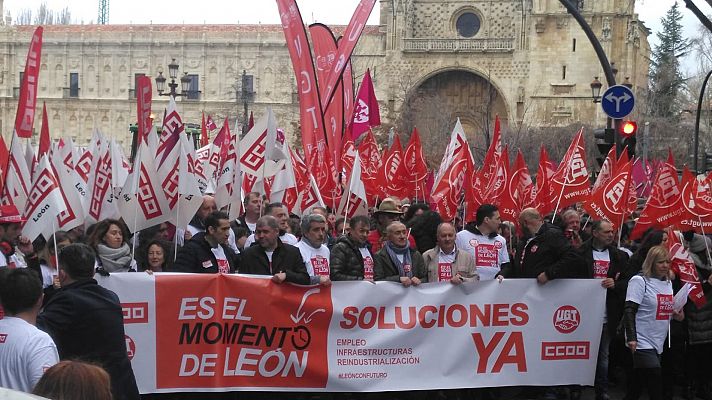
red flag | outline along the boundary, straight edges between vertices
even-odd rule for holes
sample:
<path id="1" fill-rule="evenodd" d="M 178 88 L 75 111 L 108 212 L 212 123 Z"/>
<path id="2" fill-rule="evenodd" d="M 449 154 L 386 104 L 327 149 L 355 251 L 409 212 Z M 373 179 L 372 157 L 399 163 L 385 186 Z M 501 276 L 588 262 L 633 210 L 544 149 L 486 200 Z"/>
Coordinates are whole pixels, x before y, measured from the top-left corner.
<path id="1" fill-rule="evenodd" d="M 612 177 L 614 172 L 618 166 L 616 151 L 616 147 L 612 146 L 608 153 L 594 184 L 591 190 L 596 191 L 600 187 L 608 183 Z"/>
<path id="2" fill-rule="evenodd" d="M 311 158 L 314 153 L 312 149 L 321 147 L 321 151 L 325 150 L 326 140 L 323 116 L 324 115 L 316 82 L 316 74 L 303 21 L 295 0 L 277 0 L 282 25 L 294 72 L 297 77 L 300 109 L 300 122 L 302 138 L 302 144 L 305 154 L 307 165 L 312 165 Z"/>
<path id="3" fill-rule="evenodd" d="M 501 196 L 502 201 L 500 205 L 500 214 L 503 220 L 512 222 L 518 227 L 518 217 L 521 210 L 529 206 L 532 201 L 532 194 L 533 186 L 530 173 L 520 150 L 518 152 L 514 167 L 510 172 L 502 198 Z M 506 155 L 506 146 L 501 158 L 504 159 Z"/>
<path id="4" fill-rule="evenodd" d="M 400 198 L 407 195 L 407 172 L 403 160 L 403 151 L 399 137 L 396 133 L 392 144 L 387 153 L 384 153 L 383 161 L 381 169 L 382 173 L 382 180 L 384 191 L 384 195 L 389 196 L 394 196 Z"/>
<path id="5" fill-rule="evenodd" d="M 151 129 L 153 122 L 151 118 L 152 102 L 152 90 L 151 79 L 147 76 L 144 75 L 139 77 L 136 82 L 137 113 L 138 119 L 137 125 L 138 133 L 138 143 L 147 142 L 147 137 Z"/>
<path id="6" fill-rule="evenodd" d="M 40 158 L 44 155 L 48 154 L 50 149 L 50 140 L 48 119 L 47 115 L 46 104 L 43 103 L 43 107 L 42 124 L 39 143 L 39 152 L 38 157 Z"/>
<path id="7" fill-rule="evenodd" d="M 667 162 L 661 164 L 651 191 L 651 194 L 631 234 L 631 239 L 635 240 L 641 237 L 649 228 L 658 229 L 663 229 L 672 225 L 679 224 L 683 212 L 683 208 L 681 204 L 681 193 L 673 158 L 670 151 Z"/>
<path id="8" fill-rule="evenodd" d="M 414 126 L 408 145 L 405 150 L 404 163 L 407 173 L 407 185 L 408 189 L 407 194 L 409 197 L 413 197 L 417 200 L 419 196 L 426 197 L 425 190 L 425 180 L 428 172 L 427 165 L 424 155 L 418 131 Z"/>
<path id="9" fill-rule="evenodd" d="M 209 131 L 212 131 L 218 128 L 216 124 L 211 116 L 212 115 L 208 115 L 206 122 L 206 126 Z"/>
<path id="10" fill-rule="evenodd" d="M 207 127 L 204 113 L 201 113 L 201 133 L 200 146 L 203 147 L 208 145 L 209 143 L 208 131 Z"/>
<path id="11" fill-rule="evenodd" d="M 628 211 L 627 202 L 630 186 L 632 163 L 628 162 L 616 169 L 606 184 L 600 185 L 597 189 L 593 190 L 588 201 L 583 206 L 595 220 L 605 220 L 610 222 L 614 228 L 620 227 L 624 217 Z"/>
<path id="12" fill-rule="evenodd" d="M 329 72 L 333 69 L 333 65 L 336 61 L 337 43 L 332 31 L 325 25 L 318 23 L 309 25 L 310 36 L 315 59 L 316 71 L 320 91 L 323 96 L 325 86 Z M 326 139 L 331 157 L 334 165 L 335 171 L 341 171 L 341 152 L 344 118 L 344 109 L 343 92 L 340 80 L 331 101 L 323 104 Z"/>
<path id="13" fill-rule="evenodd" d="M 344 176 L 349 177 L 351 174 L 357 153 L 352 139 L 348 136 L 344 136 L 345 141 L 342 146 L 341 161 L 342 168 L 344 172 Z"/>
<path id="14" fill-rule="evenodd" d="M 19 92 L 18 105 L 14 127 L 19 138 L 31 138 L 33 130 L 36 102 L 36 98 L 38 90 L 39 69 L 41 61 L 41 55 L 43 35 L 43 27 L 39 26 L 35 30 L 31 40 L 26 60 L 24 72 Z"/>
<path id="15" fill-rule="evenodd" d="M 542 144 L 540 152 L 539 164 L 537 172 L 535 202 L 534 206 L 541 215 L 546 215 L 554 210 L 556 200 L 551 190 L 550 184 L 551 178 L 555 172 L 553 165 L 549 160 L 547 151 Z"/>
<path id="16" fill-rule="evenodd" d="M 691 289 L 689 293 L 688 298 L 693 301 L 698 308 L 702 307 L 706 304 L 706 300 L 702 286 L 700 282 L 696 267 L 688 252 L 681 243 L 678 235 L 672 230 L 668 232 L 668 239 L 667 243 L 671 262 L 671 268 L 680 279 L 682 284 L 687 283 L 691 284 Z"/>
<path id="17" fill-rule="evenodd" d="M 476 220 L 476 212 L 480 205 L 484 204 L 485 189 L 486 189 L 481 177 L 481 169 L 479 170 L 474 167 L 467 171 L 464 192 L 464 200 L 466 204 L 464 218 L 465 222 L 471 222 Z"/>
<path id="18" fill-rule="evenodd" d="M 451 221 L 455 218 L 460 201 L 460 197 L 470 161 L 471 157 L 468 146 L 466 151 L 458 152 L 456 157 L 444 173 L 437 185 L 433 190 L 432 198 L 437 212 L 441 215 L 443 221 Z"/>
<path id="19" fill-rule="evenodd" d="M 354 13 L 349 23 L 339 44 L 333 68 L 329 73 L 328 78 L 322 86 L 324 87 L 322 98 L 322 106 L 326 106 L 331 100 L 331 98 L 336 90 L 338 80 L 342 77 L 342 73 L 348 62 L 359 38 L 365 26 L 369 16 L 375 4 L 376 0 L 361 0 Z"/>
<path id="20" fill-rule="evenodd" d="M 379 106 L 375 94 L 370 74 L 370 70 L 367 69 L 360 87 L 354 106 L 354 110 L 351 122 L 351 136 L 355 142 L 361 135 L 369 130 L 369 128 L 380 125 L 380 115 Z"/>
<path id="21" fill-rule="evenodd" d="M 7 175 L 7 168 L 9 165 L 8 160 L 9 162 L 9 152 L 6 144 L 1 134 L 0 137 L 0 193 L 2 193 L 4 186 L 4 180 Z"/>
<path id="22" fill-rule="evenodd" d="M 501 136 L 500 121 L 498 115 L 495 118 L 494 128 L 492 140 L 488 148 L 488 150 L 483 161 L 483 166 L 481 170 L 481 177 L 487 185 L 491 185 L 491 181 L 496 168 L 498 160 L 501 156 L 503 150 Z"/>
<path id="23" fill-rule="evenodd" d="M 552 179 L 551 186 L 551 190 L 557 201 L 559 210 L 581 201 L 585 201 L 588 198 L 590 185 L 586 162 L 582 128 L 577 133 Z"/>
<path id="24" fill-rule="evenodd" d="M 710 189 L 710 184 L 708 179 L 700 179 L 694 176 L 685 165 L 683 172 L 681 183 L 681 199 L 683 211 L 680 222 L 681 230 L 685 231 L 689 230 L 693 230 L 698 233 L 708 232 L 712 231 L 712 195 Z"/>
<path id="25" fill-rule="evenodd" d="M 359 154 L 362 167 L 362 178 L 366 191 L 369 204 L 375 204 L 375 198 L 379 195 L 378 178 L 378 174 L 381 164 L 381 157 L 374 137 L 372 131 L 369 130 L 366 137 L 359 146 Z"/>
<path id="26" fill-rule="evenodd" d="M 343 110 L 345 130 L 344 137 L 349 136 L 346 131 L 350 132 L 350 128 L 346 126 L 350 125 L 349 116 L 353 115 L 354 101 L 354 88 L 351 62 L 349 58 L 346 64 L 341 82 L 343 87 Z M 339 39 L 339 43 L 341 43 L 341 39 Z"/>

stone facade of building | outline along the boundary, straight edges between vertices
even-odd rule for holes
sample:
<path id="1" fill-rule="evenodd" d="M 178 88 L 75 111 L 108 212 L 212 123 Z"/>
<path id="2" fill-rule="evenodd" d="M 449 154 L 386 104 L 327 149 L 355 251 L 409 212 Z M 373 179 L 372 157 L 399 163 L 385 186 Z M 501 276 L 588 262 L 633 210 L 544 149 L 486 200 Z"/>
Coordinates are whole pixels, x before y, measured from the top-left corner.
<path id="1" fill-rule="evenodd" d="M 482 128 L 496 114 L 508 125 L 521 126 L 567 125 L 573 123 L 604 124 L 604 116 L 592 102 L 590 84 L 594 76 L 602 77 L 602 69 L 583 31 L 557 0 L 397 0 L 380 2 L 380 25 L 366 27 L 352 60 L 357 85 L 367 67 L 371 69 L 384 125 L 407 129 L 416 124 L 425 136 L 460 117 L 468 134 Z M 192 75 L 194 91 L 190 97 L 177 100 L 185 122 L 199 123 L 201 111 L 215 115 L 219 125 L 220 118 L 242 116 L 242 103 L 239 95 L 242 72 L 254 76 L 254 102 L 248 106 L 259 116 L 268 105 L 275 110 L 279 124 L 294 139 L 299 128 L 296 82 L 280 25 L 57 25 L 45 27 L 37 104 L 46 103 L 53 136 L 72 136 L 81 146 L 87 142 L 95 125 L 128 148 L 132 139 L 127 126 L 136 122 L 135 79 L 139 73 L 154 77 L 161 71 L 167 76 L 167 66 L 174 57 L 180 65 L 180 72 Z M 633 10 L 634 0 L 575 0 L 619 72 L 619 82 L 627 76 L 635 87 L 646 87 L 650 51 L 646 29 Z M 0 25 L 0 131 L 8 138 L 14 122 L 19 83 L 33 26 Z M 158 121 L 167 98 L 154 94 L 154 110 Z M 35 129 L 39 132 L 41 116 L 38 111 Z M 336 35 L 344 28 L 335 26 Z"/>

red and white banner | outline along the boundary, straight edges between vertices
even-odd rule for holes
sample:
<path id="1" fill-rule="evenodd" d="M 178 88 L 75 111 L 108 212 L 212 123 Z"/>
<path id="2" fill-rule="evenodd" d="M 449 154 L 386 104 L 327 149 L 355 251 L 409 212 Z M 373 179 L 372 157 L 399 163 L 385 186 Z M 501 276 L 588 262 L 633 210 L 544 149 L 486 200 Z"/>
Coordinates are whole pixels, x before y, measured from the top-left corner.
<path id="1" fill-rule="evenodd" d="M 38 236 L 43 235 L 46 240 L 52 235 L 57 228 L 53 220 L 58 215 L 67 210 L 62 195 L 59 184 L 53 172 L 47 154 L 41 158 L 38 168 L 31 190 L 28 194 L 27 202 L 24 209 L 24 216 L 27 220 L 22 228 L 22 232 L 30 241 L 34 241 Z"/>
<path id="2" fill-rule="evenodd" d="M 448 283 L 434 283 L 408 288 L 389 282 L 336 282 L 330 287 L 279 285 L 266 278 L 216 274 L 141 274 L 119 273 L 97 278 L 100 284 L 116 292 L 122 302 L 127 346 L 141 393 L 195 391 L 262 390 L 291 391 L 377 391 L 524 385 L 592 385 L 604 314 L 605 292 L 598 280 L 557 280 L 542 286 L 529 279 L 466 283 L 456 287 Z"/>
<path id="3" fill-rule="evenodd" d="M 137 109 L 138 121 L 137 125 L 138 131 L 138 143 L 145 141 L 151 129 L 153 122 L 151 117 L 152 101 L 152 89 L 151 80 L 148 76 L 144 76 L 137 77 L 136 86 Z"/>
<path id="4" fill-rule="evenodd" d="M 39 26 L 35 30 L 30 43 L 25 65 L 23 77 L 20 88 L 18 103 L 14 128 L 20 138 L 32 138 L 37 93 L 40 67 L 43 36 L 43 27 Z"/>

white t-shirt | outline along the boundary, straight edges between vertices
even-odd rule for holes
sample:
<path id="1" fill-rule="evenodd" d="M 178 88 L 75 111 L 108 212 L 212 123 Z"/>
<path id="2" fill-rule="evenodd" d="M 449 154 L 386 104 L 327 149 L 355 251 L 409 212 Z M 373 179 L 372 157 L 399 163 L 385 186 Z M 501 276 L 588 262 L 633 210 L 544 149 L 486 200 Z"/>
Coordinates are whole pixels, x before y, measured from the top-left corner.
<path id="1" fill-rule="evenodd" d="M 363 259 L 364 269 L 364 280 L 374 281 L 374 262 L 371 254 L 367 247 L 360 247 L 359 250 L 361 254 Z"/>
<path id="2" fill-rule="evenodd" d="M 455 247 L 451 253 L 446 253 L 441 249 L 439 250 L 438 255 L 438 271 L 437 269 L 438 282 L 448 282 L 453 278 L 452 264 L 454 263 L 456 256 L 457 249 Z"/>
<path id="3" fill-rule="evenodd" d="M 245 223 L 247 226 L 247 227 L 251 233 L 255 232 L 256 228 L 256 223 L 252 223 L 245 221 Z"/>
<path id="4" fill-rule="evenodd" d="M 282 242 L 283 243 L 295 246 L 297 246 L 298 240 L 293 234 L 289 233 L 285 233 L 279 237 Z M 245 250 L 249 247 L 255 242 L 255 238 L 254 234 L 251 234 L 246 240 L 244 246 Z"/>
<path id="5" fill-rule="evenodd" d="M 462 251 L 468 252 L 473 255 L 479 276 L 481 280 L 493 280 L 499 272 L 502 264 L 510 262 L 507 247 L 506 239 L 500 235 L 497 235 L 493 238 L 479 234 L 475 234 L 464 229 L 456 234 L 456 247 Z"/>
<path id="6" fill-rule="evenodd" d="M 319 276 L 324 276 L 328 277 L 330 274 L 330 267 L 329 263 L 330 253 L 329 249 L 323 244 L 317 249 L 314 248 L 305 242 L 303 241 L 299 241 L 296 247 L 299 248 L 300 252 L 305 263 L 305 266 L 310 277 Z"/>
<path id="7" fill-rule="evenodd" d="M 608 271 L 610 267 L 610 257 L 608 249 L 603 250 L 605 251 L 599 251 L 593 248 L 592 252 L 593 260 L 593 278 L 598 279 L 603 279 L 607 278 Z"/>
<path id="8" fill-rule="evenodd" d="M 215 257 L 218 264 L 218 273 L 230 273 L 230 269 L 228 260 L 222 246 L 218 245 L 217 247 L 210 249 Z"/>
<path id="9" fill-rule="evenodd" d="M 54 277 L 57 276 L 57 270 L 52 268 L 43 262 L 40 266 L 42 274 L 43 288 L 46 288 L 54 285 Z"/>
<path id="10" fill-rule="evenodd" d="M 12 254 L 9 259 L 0 251 L 0 267 L 21 268 L 27 267 L 26 265 L 16 254 Z"/>
<path id="11" fill-rule="evenodd" d="M 5 316 L 0 322 L 0 386 L 30 393 L 43 374 L 45 370 L 59 362 L 59 358 L 56 346 L 49 335 L 23 320 L 19 318 Z"/>
<path id="12" fill-rule="evenodd" d="M 645 278 L 640 275 L 634 275 L 629 282 L 625 301 L 633 301 L 639 305 L 636 317 L 637 349 L 655 349 L 659 355 L 663 352 L 663 345 L 668 332 L 668 326 L 673 313 L 673 304 L 674 304 L 672 284 L 669 280 L 664 281 L 654 278 Z"/>

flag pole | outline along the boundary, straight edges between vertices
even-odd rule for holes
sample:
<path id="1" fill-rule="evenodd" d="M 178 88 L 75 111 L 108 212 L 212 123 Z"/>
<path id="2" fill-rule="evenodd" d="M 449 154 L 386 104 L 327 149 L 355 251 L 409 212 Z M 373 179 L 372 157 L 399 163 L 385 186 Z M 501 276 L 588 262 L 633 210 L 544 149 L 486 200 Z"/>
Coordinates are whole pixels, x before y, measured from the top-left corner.
<path id="1" fill-rule="evenodd" d="M 137 201 L 138 201 L 137 191 L 140 178 L 141 162 L 141 143 L 139 143 L 139 149 L 137 150 L 138 160 L 138 165 L 136 164 L 134 159 L 134 164 L 132 165 L 135 183 L 134 184 L 132 196 L 135 196 Z M 135 261 L 135 251 L 137 246 L 136 239 L 138 235 L 136 231 L 137 227 L 137 219 L 138 209 L 136 209 L 134 213 L 133 228 L 132 246 L 132 250 L 131 254 L 132 262 Z M 112 158 L 112 164 L 114 161 Z M 136 175 L 138 172 L 138 176 Z"/>
<path id="2" fill-rule="evenodd" d="M 342 235 L 346 234 L 345 233 L 346 223 L 347 215 L 349 208 L 350 199 L 351 193 L 350 186 L 349 188 L 346 206 L 345 205 L 343 217 L 344 219 L 344 223 L 342 227 Z"/>
<path id="3" fill-rule="evenodd" d="M 709 247 L 707 245 L 707 240 L 703 224 L 701 218 L 698 213 L 698 220 L 700 224 L 700 228 L 702 232 L 703 239 L 705 240 L 705 247 L 708 260 L 712 260 L 712 256 L 711 256 Z"/>
<path id="4" fill-rule="evenodd" d="M 177 252 L 178 242 L 177 238 L 178 230 L 177 228 L 175 233 L 176 237 L 174 241 L 174 263 L 177 258 Z M 176 195 L 178 196 L 178 200 L 176 206 L 176 224 L 178 223 L 178 219 L 180 206 L 181 201 L 180 200 L 180 192 Z M 180 178 L 180 170 L 179 172 L 179 180 Z M 186 225 L 186 229 L 187 231 L 187 227 Z"/>

